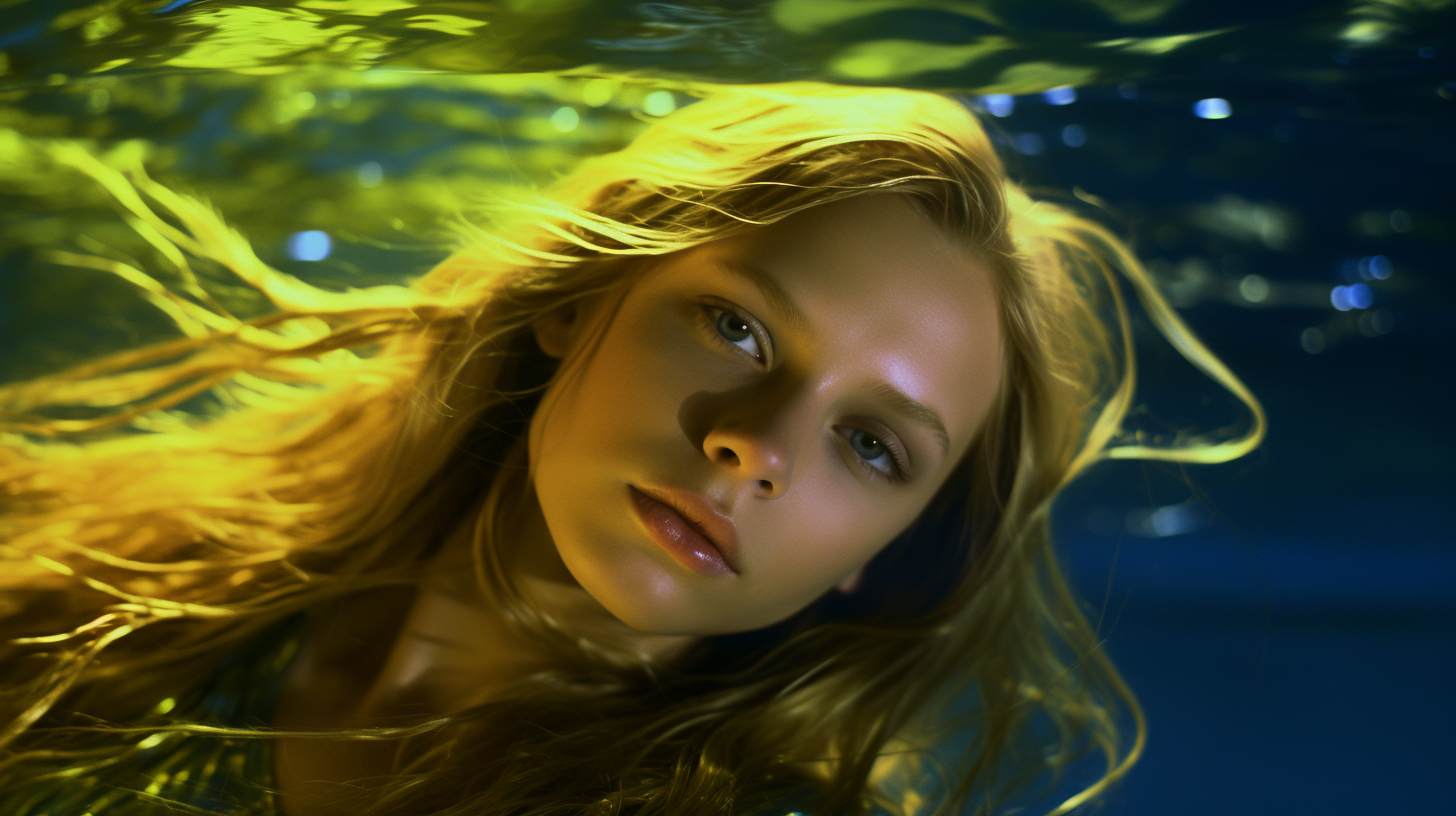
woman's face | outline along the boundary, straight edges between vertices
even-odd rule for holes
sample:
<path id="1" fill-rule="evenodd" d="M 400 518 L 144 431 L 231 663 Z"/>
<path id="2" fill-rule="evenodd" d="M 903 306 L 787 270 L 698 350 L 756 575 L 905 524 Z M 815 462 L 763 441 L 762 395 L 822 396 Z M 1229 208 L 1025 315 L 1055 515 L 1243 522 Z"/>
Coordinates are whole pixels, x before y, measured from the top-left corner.
<path id="1" fill-rule="evenodd" d="M 989 411 L 1002 373 L 1001 331 L 989 268 L 952 241 L 900 194 L 878 194 L 819 206 L 775 224 L 658 259 L 623 296 L 538 323 L 537 340 L 564 363 L 532 421 L 529 446 L 542 517 L 562 561 L 578 583 L 619 620 L 646 634 L 706 635 L 752 630 L 783 620 L 836 586 L 851 588 L 859 570 L 918 516 L 958 461 Z"/>

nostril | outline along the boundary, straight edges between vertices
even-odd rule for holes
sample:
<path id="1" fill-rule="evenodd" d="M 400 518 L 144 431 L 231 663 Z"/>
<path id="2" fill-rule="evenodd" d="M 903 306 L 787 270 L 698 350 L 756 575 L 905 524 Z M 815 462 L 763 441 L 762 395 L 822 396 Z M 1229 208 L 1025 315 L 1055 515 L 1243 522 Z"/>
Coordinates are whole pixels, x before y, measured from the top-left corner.
<path id="1" fill-rule="evenodd" d="M 772 483 L 768 480 L 759 480 L 759 484 L 761 488 L 765 491 L 772 491 L 773 487 Z"/>

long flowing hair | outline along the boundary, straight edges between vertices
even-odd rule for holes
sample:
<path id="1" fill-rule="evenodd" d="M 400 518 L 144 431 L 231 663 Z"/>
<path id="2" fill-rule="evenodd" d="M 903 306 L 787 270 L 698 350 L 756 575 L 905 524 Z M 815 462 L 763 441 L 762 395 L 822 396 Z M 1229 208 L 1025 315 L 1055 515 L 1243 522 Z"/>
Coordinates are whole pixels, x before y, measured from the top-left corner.
<path id="1" fill-rule="evenodd" d="M 1028 195 L 1008 179 L 983 128 L 959 102 L 930 93 L 796 83 L 755 87 L 696 87 L 700 100 L 653 124 L 624 150 L 586 160 L 558 184 L 460 226 L 460 250 L 411 285 L 327 292 L 266 266 L 209 206 L 149 179 L 141 168 L 60 142 L 33 148 L 92 177 L 117 199 L 130 225 L 166 257 L 179 284 L 168 288 L 136 266 L 93 255 L 61 258 L 125 276 L 178 326 L 178 337 L 0 388 L 0 638 L 0 791 L 59 786 L 197 725 L 136 719 L 214 672 L 220 660 L 283 619 L 371 588 L 409 585 L 446 535 L 471 524 L 481 583 L 511 621 L 559 652 L 561 668 L 525 679 L 503 700 L 426 722 L 341 735 L 402 740 L 395 775 L 373 787 L 357 812 L 388 814 L 752 813 L 800 800 L 819 813 L 997 811 L 1033 783 L 1050 784 L 1087 754 L 1102 757 L 1082 792 L 1051 806 L 1060 814 L 1096 797 L 1127 772 L 1144 747 L 1144 718 L 1058 568 L 1048 524 L 1052 501 L 1074 476 L 1109 457 L 1217 463 L 1244 454 L 1263 436 L 1259 403 L 1177 318 L 1128 248 L 1100 224 Z M 581 299 L 627 286 L 636 260 L 698 246 L 833 200 L 884 192 L 902 193 L 992 269 L 1004 330 L 1005 375 L 987 424 L 922 516 L 875 559 L 859 592 L 827 597 L 767 631 L 705 639 L 672 665 L 654 667 L 607 643 L 577 638 L 520 598 L 496 544 L 530 488 L 521 437 L 553 367 L 529 334 L 533 320 Z M 1253 414 L 1247 432 L 1225 440 L 1188 436 L 1158 447 L 1123 429 L 1136 387 L 1128 292 L 1183 355 L 1239 398 Z M 226 312 L 195 269 L 223 269 L 267 297 L 273 311 L 244 320 Z M 212 729 L 210 733 L 264 739 L 268 729 Z"/>

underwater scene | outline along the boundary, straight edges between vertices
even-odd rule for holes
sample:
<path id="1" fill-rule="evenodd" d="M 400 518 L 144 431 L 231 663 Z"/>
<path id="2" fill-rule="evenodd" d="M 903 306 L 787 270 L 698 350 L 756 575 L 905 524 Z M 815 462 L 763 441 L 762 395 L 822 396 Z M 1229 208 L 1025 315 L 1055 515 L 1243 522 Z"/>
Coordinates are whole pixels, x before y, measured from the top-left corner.
<path id="1" fill-rule="evenodd" d="M 1054 514 L 1061 555 L 1110 654 L 1145 707 L 1150 733 L 1144 758 L 1092 811 L 1129 816 L 1449 813 L 1445 776 L 1456 763 L 1456 538 L 1449 525 L 1456 445 L 1452 258 L 1456 248 L 1456 0 L 797 0 L 658 3 L 591 0 L 0 0 L 0 382 L 23 380 L 114 350 L 176 336 L 166 300 L 138 270 L 183 289 L 213 272 L 179 263 L 169 242 L 151 239 L 113 181 L 122 168 L 210 202 L 268 264 L 323 287 L 361 287 L 418 277 L 448 254 L 458 223 L 484 220 L 511 191 L 547 185 L 584 157 L 622 148 L 650 122 L 692 102 L 699 84 L 811 80 L 932 90 L 956 96 L 985 120 L 1014 179 L 1101 222 L 1128 240 L 1185 319 L 1265 405 L 1269 435 L 1255 453 L 1226 465 L 1104 462 L 1066 492 Z M 1139 332 L 1140 377 L 1131 431 L 1157 439 L 1243 428 L 1244 407 L 1181 357 L 1144 317 Z M 235 315 L 256 316 L 269 308 L 256 291 L 218 278 L 205 288 Z"/>

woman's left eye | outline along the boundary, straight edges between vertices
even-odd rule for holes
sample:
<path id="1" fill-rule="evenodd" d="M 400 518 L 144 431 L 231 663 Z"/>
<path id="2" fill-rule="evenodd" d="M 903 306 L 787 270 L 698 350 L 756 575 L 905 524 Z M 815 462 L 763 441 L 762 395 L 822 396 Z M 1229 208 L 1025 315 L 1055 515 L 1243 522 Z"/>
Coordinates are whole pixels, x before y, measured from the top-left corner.
<path id="1" fill-rule="evenodd" d="M 726 342 L 742 350 L 762 363 L 767 359 L 750 322 L 737 313 L 721 307 L 706 306 L 707 316 L 716 334 Z"/>
<path id="2" fill-rule="evenodd" d="M 844 429 L 844 437 L 851 450 L 858 458 L 864 468 L 874 476 L 903 481 L 905 477 L 904 464 L 900 454 L 889 442 L 861 428 L 848 427 Z"/>

